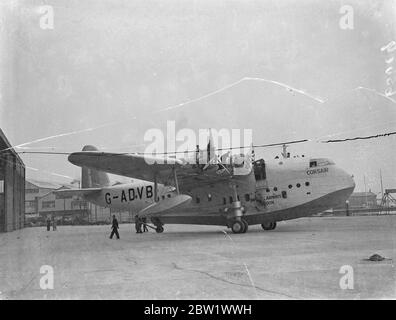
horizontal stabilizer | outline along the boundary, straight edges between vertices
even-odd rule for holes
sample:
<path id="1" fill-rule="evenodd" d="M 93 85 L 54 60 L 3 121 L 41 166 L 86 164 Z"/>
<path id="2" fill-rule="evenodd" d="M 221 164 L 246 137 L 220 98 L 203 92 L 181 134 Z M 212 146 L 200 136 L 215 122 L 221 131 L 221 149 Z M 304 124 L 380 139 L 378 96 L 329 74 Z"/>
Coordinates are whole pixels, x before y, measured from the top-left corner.
<path id="1" fill-rule="evenodd" d="M 81 197 L 95 194 L 96 193 L 101 193 L 99 192 L 103 189 L 101 188 L 85 188 L 83 189 L 65 189 L 53 191 L 58 197 L 63 198 L 68 198 L 74 196 L 79 196 Z"/>
<path id="2" fill-rule="evenodd" d="M 165 211 L 177 208 L 178 207 L 188 204 L 192 199 L 190 196 L 186 195 L 177 195 L 177 196 L 169 198 L 165 198 L 165 199 L 154 203 L 140 211 L 139 214 L 141 216 L 146 216 L 155 214 L 159 213 L 163 214 L 167 213 Z"/>

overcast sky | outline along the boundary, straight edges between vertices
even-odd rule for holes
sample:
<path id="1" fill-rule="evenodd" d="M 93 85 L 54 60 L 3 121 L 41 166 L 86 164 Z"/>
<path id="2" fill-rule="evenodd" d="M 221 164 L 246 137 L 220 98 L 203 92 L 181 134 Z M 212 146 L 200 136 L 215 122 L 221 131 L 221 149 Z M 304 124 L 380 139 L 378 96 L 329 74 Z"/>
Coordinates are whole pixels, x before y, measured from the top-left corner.
<path id="1" fill-rule="evenodd" d="M 396 104 L 382 95 L 389 85 L 385 71 L 393 63 L 386 63 L 395 55 L 393 65 L 396 70 L 396 53 L 381 52 L 381 48 L 395 39 L 396 7 L 392 1 L 263 1 L 123 1 L 119 0 L 109 1 L 11 1 L 1 1 L 0 125 L 13 146 L 50 136 L 92 128 L 93 130 L 30 144 L 25 147 L 56 151 L 79 151 L 86 143 L 114 151 L 143 151 L 143 134 L 150 128 L 166 128 L 166 120 L 175 120 L 178 128 L 244 128 L 253 129 L 253 143 L 261 144 L 308 138 L 314 141 L 290 147 L 292 154 L 331 157 L 337 164 L 355 176 L 358 191 L 371 188 L 374 192 L 380 192 L 379 173 L 381 168 L 385 187 L 396 187 L 395 137 L 338 144 L 316 143 L 317 138 L 332 134 L 333 139 L 396 131 Z M 40 170 L 27 169 L 27 176 L 44 180 L 68 182 L 52 173 L 78 178 L 81 170 L 67 162 L 66 156 L 22 154 L 25 165 Z M 166 112 L 152 113 L 164 108 L 194 99 L 232 84 L 245 77 L 272 80 L 304 91 L 310 96 L 264 81 L 247 80 L 211 96 Z M 51 5 L 54 9 L 54 29 L 40 29 L 41 5 Z M 340 28 L 340 7 L 350 4 L 354 14 L 352 30 Z M 256 154 L 270 159 L 280 152 L 280 148 L 256 150 Z M 393 75 L 394 89 L 396 91 L 396 75 Z"/>

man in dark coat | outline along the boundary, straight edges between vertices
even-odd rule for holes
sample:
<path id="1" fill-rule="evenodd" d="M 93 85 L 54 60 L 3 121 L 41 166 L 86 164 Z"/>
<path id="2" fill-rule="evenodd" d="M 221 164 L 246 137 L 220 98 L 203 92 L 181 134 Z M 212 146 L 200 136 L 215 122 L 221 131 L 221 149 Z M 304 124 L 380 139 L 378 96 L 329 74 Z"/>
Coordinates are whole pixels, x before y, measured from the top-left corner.
<path id="1" fill-rule="evenodd" d="M 143 232 L 148 232 L 147 223 L 147 219 L 148 218 L 144 217 L 142 219 L 143 228 Z"/>
<path id="2" fill-rule="evenodd" d="M 47 231 L 50 231 L 51 223 L 51 221 L 49 217 L 48 216 L 46 221 L 47 227 Z"/>
<path id="3" fill-rule="evenodd" d="M 135 217 L 135 223 L 136 233 L 142 233 L 141 227 L 142 227 L 141 219 L 137 214 Z"/>
<path id="4" fill-rule="evenodd" d="M 116 219 L 115 215 L 113 215 L 112 226 L 112 233 L 111 231 L 110 239 L 112 239 L 114 235 L 115 234 L 118 240 L 119 238 L 120 240 L 120 237 L 117 229 L 119 228 L 117 219 Z"/>
<path id="5" fill-rule="evenodd" d="M 57 222 L 55 218 L 53 216 L 52 221 L 53 231 L 56 231 L 57 229 Z"/>

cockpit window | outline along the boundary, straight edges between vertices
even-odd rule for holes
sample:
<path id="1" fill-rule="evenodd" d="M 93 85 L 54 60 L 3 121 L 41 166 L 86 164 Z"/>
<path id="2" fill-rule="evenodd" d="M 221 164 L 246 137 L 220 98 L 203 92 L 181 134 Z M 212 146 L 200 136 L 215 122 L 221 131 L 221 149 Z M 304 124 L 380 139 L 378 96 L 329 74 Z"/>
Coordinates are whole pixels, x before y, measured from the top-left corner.
<path id="1" fill-rule="evenodd" d="M 310 168 L 315 167 L 325 166 L 329 165 L 333 165 L 335 164 L 332 160 L 325 158 L 320 158 L 316 159 L 311 159 L 309 163 L 310 164 Z"/>
<path id="2" fill-rule="evenodd" d="M 316 161 L 312 161 L 311 159 L 310 164 L 310 168 L 315 167 L 317 166 L 317 162 Z"/>

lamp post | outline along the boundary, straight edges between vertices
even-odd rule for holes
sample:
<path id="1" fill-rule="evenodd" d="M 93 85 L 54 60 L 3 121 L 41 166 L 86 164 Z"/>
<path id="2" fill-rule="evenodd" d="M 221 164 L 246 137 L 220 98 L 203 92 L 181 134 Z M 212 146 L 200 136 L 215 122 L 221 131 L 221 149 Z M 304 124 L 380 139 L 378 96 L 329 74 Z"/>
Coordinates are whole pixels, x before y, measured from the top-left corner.
<path id="1" fill-rule="evenodd" d="M 349 213 L 349 200 L 346 200 L 345 204 L 346 202 L 346 216 L 347 216 L 351 215 Z"/>

